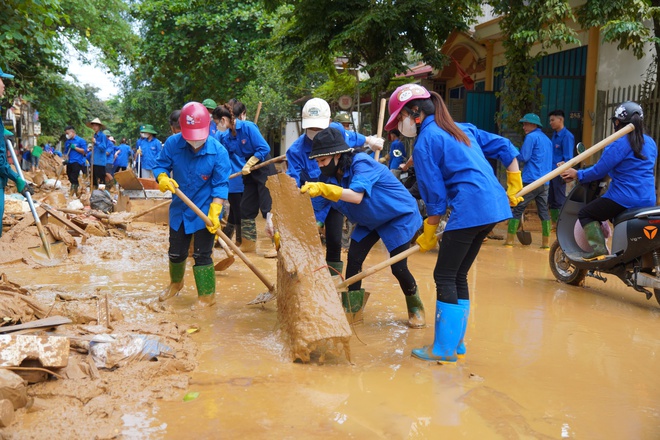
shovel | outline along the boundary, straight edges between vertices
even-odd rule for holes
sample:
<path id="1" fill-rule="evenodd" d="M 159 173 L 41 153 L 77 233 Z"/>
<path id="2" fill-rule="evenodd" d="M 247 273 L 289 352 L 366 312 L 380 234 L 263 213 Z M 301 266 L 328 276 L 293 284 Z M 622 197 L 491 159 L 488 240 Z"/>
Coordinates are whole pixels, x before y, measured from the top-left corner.
<path id="1" fill-rule="evenodd" d="M 53 261 L 53 253 L 49 242 L 45 234 L 44 228 L 37 213 L 33 200 L 29 191 L 24 191 L 24 195 L 27 200 L 41 239 L 43 246 L 35 255 L 40 258 L 44 251 L 48 259 L 52 263 L 57 261 Z M 25 180 L 21 167 L 17 165 L 19 163 L 11 142 L 10 140 L 6 139 L 7 149 L 9 150 L 17 172 L 21 179 Z M 60 245 L 64 245 L 63 243 L 59 243 Z"/>
<path id="2" fill-rule="evenodd" d="M 192 210 L 205 222 L 207 226 L 212 226 L 213 224 L 209 217 L 202 212 L 180 189 L 175 189 L 175 194 Z M 226 269 L 234 263 L 235 259 L 233 254 L 230 250 L 226 248 L 226 244 L 221 240 L 219 240 L 221 245 L 227 254 L 227 258 L 223 259 L 214 265 L 214 269 L 217 271 L 221 271 Z M 216 233 L 218 235 L 222 234 L 228 240 L 229 240 L 219 229 Z"/>
<path id="3" fill-rule="evenodd" d="M 516 232 L 517 237 L 521 244 L 526 246 L 531 245 L 532 241 L 532 237 L 530 232 L 524 230 L 524 217 L 525 216 L 521 217 L 520 225 L 520 229 Z"/>

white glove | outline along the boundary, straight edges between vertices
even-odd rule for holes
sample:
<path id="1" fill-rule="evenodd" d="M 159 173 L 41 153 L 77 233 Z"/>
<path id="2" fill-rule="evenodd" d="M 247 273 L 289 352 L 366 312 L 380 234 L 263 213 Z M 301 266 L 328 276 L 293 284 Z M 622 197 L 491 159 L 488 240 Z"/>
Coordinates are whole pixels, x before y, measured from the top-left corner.
<path id="1" fill-rule="evenodd" d="M 274 237 L 275 231 L 274 225 L 272 219 L 273 215 L 269 212 L 266 217 L 265 233 L 272 239 Z"/>
<path id="2" fill-rule="evenodd" d="M 384 143 L 384 139 L 373 135 L 366 137 L 365 141 L 365 145 L 366 145 L 373 151 L 379 151 L 383 149 Z"/>

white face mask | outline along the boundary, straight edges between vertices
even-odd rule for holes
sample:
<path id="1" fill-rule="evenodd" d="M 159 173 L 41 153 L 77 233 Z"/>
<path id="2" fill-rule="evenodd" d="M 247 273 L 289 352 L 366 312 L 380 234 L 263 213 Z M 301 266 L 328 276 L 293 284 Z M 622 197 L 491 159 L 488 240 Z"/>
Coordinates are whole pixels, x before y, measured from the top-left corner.
<path id="1" fill-rule="evenodd" d="M 73 138 L 73 135 L 71 134 L 66 134 L 66 139 L 70 140 L 71 139 Z"/>
<path id="2" fill-rule="evenodd" d="M 140 133 L 141 138 L 146 138 L 144 139 L 148 138 L 148 134 L 146 133 Z"/>
<path id="3" fill-rule="evenodd" d="M 319 131 L 308 129 L 306 129 L 306 133 L 307 137 L 311 140 L 313 140 L 315 136 L 319 133 Z"/>
<path id="4" fill-rule="evenodd" d="M 204 139 L 204 140 L 191 141 L 193 140 L 186 141 L 193 147 L 193 149 L 197 150 L 199 149 L 205 144 L 206 140 Z"/>
<path id="5" fill-rule="evenodd" d="M 417 129 L 415 121 L 410 117 L 404 117 L 398 124 L 398 129 L 402 135 L 410 138 L 414 138 L 417 134 Z"/>

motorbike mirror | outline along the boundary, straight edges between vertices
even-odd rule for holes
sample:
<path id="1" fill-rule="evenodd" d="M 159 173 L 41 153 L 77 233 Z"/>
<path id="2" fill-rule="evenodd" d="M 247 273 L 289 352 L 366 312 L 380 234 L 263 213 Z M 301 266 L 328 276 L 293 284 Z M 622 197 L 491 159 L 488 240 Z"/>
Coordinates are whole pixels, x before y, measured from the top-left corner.
<path id="1" fill-rule="evenodd" d="M 586 148 L 582 142 L 579 142 L 576 146 L 576 150 L 578 154 L 582 154 L 585 150 L 586 152 Z"/>

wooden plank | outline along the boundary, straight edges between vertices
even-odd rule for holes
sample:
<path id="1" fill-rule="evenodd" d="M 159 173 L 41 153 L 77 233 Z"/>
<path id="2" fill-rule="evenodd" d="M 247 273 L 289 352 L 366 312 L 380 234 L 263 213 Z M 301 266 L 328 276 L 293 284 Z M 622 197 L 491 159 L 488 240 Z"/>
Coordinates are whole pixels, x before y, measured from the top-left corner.
<path id="1" fill-rule="evenodd" d="M 7 233 L 3 234 L 0 238 L 0 242 L 10 243 L 14 241 L 18 236 L 23 234 L 24 230 L 31 226 L 35 224 L 33 216 L 28 212 L 21 221 L 12 227 Z M 41 206 L 36 208 L 37 216 L 41 217 L 45 212 Z"/>
<path id="2" fill-rule="evenodd" d="M 9 326 L 4 326 L 0 327 L 0 333 L 5 333 L 20 330 L 37 328 L 52 327 L 60 325 L 72 323 L 72 320 L 66 317 L 62 316 L 54 316 L 46 318 L 40 319 L 26 323 Z"/>
<path id="3" fill-rule="evenodd" d="M 89 238 L 90 235 L 82 229 L 69 220 L 63 216 L 59 215 L 56 211 L 47 205 L 40 205 L 43 209 L 55 218 L 72 229 L 85 238 Z"/>
<path id="4" fill-rule="evenodd" d="M 114 177 L 121 187 L 128 190 L 142 190 L 144 189 L 142 184 L 135 175 L 132 170 L 126 170 L 115 173 Z"/>

